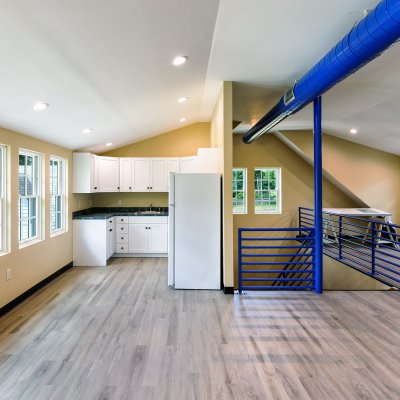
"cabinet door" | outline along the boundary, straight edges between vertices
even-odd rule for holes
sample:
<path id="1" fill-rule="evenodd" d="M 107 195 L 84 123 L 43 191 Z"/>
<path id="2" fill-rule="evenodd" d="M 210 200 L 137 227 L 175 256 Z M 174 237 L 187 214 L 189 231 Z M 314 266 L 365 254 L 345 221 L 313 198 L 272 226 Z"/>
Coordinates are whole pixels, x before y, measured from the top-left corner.
<path id="1" fill-rule="evenodd" d="M 168 229 L 167 224 L 151 224 L 148 230 L 149 238 L 148 253 L 168 253 Z"/>
<path id="2" fill-rule="evenodd" d="M 129 224 L 129 253 L 146 253 L 148 245 L 148 224 Z"/>
<path id="3" fill-rule="evenodd" d="M 111 257 L 115 252 L 115 230 L 113 226 L 107 226 L 107 259 Z"/>
<path id="4" fill-rule="evenodd" d="M 91 155 L 90 162 L 90 192 L 97 192 L 99 191 L 98 182 L 98 161 L 99 157 L 95 155 Z"/>
<path id="5" fill-rule="evenodd" d="M 132 191 L 132 160 L 129 158 L 120 158 L 120 191 L 123 192 L 128 192 Z"/>
<path id="6" fill-rule="evenodd" d="M 197 157 L 195 156 L 191 157 L 182 157 L 180 160 L 180 172 L 183 173 L 194 173 L 198 172 L 197 169 Z"/>
<path id="7" fill-rule="evenodd" d="M 151 191 L 158 192 L 168 192 L 167 173 L 167 159 L 150 159 L 150 187 Z"/>
<path id="8" fill-rule="evenodd" d="M 180 161 L 177 157 L 177 159 L 168 159 L 167 164 L 167 182 L 168 190 L 169 192 L 170 177 L 170 173 L 172 172 L 179 173 L 180 171 Z"/>
<path id="9" fill-rule="evenodd" d="M 99 192 L 115 192 L 119 191 L 119 158 L 113 157 L 98 157 L 98 174 L 97 172 Z"/>
<path id="10" fill-rule="evenodd" d="M 133 190 L 137 192 L 145 192 L 149 191 L 150 184 L 149 163 L 149 159 L 132 159 L 133 167 Z"/>

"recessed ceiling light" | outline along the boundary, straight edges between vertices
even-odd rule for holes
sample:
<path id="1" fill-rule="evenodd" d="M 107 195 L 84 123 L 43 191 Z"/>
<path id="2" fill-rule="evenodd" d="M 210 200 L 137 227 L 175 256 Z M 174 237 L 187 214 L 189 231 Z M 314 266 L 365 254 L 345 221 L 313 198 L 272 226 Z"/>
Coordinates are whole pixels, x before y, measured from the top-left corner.
<path id="1" fill-rule="evenodd" d="M 109 142 L 104 145 L 108 147 L 111 146 L 112 146 L 113 143 L 111 142 Z"/>
<path id="2" fill-rule="evenodd" d="M 33 105 L 33 110 L 38 111 L 42 111 L 48 108 L 50 104 L 42 102 L 38 102 Z"/>
<path id="3" fill-rule="evenodd" d="M 187 121 L 188 120 L 184 117 L 180 119 L 179 122 L 182 123 Z"/>
<path id="4" fill-rule="evenodd" d="M 181 97 L 177 99 L 178 103 L 183 103 L 187 101 L 189 99 L 186 97 Z"/>
<path id="5" fill-rule="evenodd" d="M 90 128 L 83 129 L 83 134 L 89 134 L 93 132 L 94 132 L 94 130 Z"/>
<path id="6" fill-rule="evenodd" d="M 352 128 L 351 130 L 350 128 L 350 133 L 353 134 L 357 134 L 358 132 L 358 130 L 354 128 Z"/>
<path id="7" fill-rule="evenodd" d="M 178 66 L 185 64 L 188 60 L 188 57 L 186 56 L 178 55 L 180 56 L 176 56 L 173 60 L 173 65 Z"/>

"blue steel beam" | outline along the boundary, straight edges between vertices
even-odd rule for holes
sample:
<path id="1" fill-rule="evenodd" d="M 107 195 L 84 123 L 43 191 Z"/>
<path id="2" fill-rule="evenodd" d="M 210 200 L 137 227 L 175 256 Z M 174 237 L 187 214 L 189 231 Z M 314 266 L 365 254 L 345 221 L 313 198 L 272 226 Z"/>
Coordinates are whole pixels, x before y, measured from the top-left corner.
<path id="1" fill-rule="evenodd" d="M 284 94 L 278 103 L 247 132 L 243 139 L 244 143 L 250 143 L 272 128 L 288 116 L 297 112 L 338 83 L 378 56 L 400 38 L 400 0 L 383 0 L 338 43 L 296 83 L 294 87 Z"/>
<path id="2" fill-rule="evenodd" d="M 315 251 L 314 249 L 315 257 L 314 269 L 315 285 L 315 292 L 321 294 L 323 290 L 323 281 L 322 277 L 323 271 L 323 246 L 322 211 L 322 101 L 320 96 L 314 100 L 314 201 L 315 219 L 314 223 L 315 235 Z"/>

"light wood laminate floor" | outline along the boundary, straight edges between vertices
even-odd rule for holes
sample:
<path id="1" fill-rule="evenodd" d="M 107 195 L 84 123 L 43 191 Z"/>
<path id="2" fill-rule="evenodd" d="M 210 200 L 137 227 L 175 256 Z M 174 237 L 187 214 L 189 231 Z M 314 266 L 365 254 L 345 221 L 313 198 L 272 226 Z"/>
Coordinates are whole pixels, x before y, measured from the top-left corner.
<path id="1" fill-rule="evenodd" d="M 167 288 L 166 259 L 114 259 L 108 268 L 73 268 L 0 320 L 0 400 L 39 400 L 174 399 L 178 400 L 201 399 L 335 399 L 400 399 L 400 292 L 326 292 L 321 297 L 310 293 L 272 292 L 260 295 L 228 296 L 216 291 L 175 291 Z"/>

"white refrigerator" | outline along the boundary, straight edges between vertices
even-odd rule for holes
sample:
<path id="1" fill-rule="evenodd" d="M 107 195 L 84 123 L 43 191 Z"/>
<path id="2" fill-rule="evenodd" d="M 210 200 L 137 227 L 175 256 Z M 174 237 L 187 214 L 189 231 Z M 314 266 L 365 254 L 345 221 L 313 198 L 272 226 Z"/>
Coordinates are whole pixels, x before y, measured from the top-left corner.
<path id="1" fill-rule="evenodd" d="M 169 241 L 168 264 L 168 284 L 176 289 L 221 289 L 221 182 L 220 175 L 215 173 L 170 173 L 169 207 Z"/>

